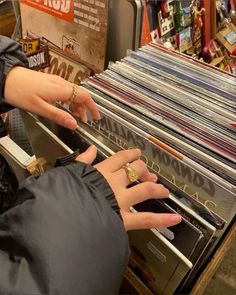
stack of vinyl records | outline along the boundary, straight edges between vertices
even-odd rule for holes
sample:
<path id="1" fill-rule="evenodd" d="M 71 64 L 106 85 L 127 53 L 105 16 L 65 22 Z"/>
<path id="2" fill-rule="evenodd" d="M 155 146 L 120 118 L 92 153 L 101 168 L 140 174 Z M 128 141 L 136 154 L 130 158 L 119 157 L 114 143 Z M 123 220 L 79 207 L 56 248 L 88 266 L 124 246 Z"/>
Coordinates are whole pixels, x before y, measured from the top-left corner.
<path id="1" fill-rule="evenodd" d="M 131 255 L 129 267 L 153 294 L 188 294 L 192 287 L 235 215 L 236 209 L 236 174 L 235 170 L 236 154 L 236 126 L 235 122 L 236 110 L 236 78 L 232 75 L 179 53 L 167 49 L 160 45 L 151 43 L 134 52 L 129 51 L 127 56 L 119 62 L 111 63 L 104 72 L 91 78 L 83 84 L 98 105 L 102 118 L 99 122 L 90 121 L 82 126 L 81 132 L 93 138 L 100 150 L 107 156 L 121 149 L 137 147 L 142 150 L 142 158 L 151 170 L 157 173 L 159 181 L 170 189 L 170 197 L 165 200 L 149 200 L 133 207 L 134 211 L 168 212 L 178 212 L 184 218 L 181 223 L 168 229 L 162 228 L 129 232 Z"/>

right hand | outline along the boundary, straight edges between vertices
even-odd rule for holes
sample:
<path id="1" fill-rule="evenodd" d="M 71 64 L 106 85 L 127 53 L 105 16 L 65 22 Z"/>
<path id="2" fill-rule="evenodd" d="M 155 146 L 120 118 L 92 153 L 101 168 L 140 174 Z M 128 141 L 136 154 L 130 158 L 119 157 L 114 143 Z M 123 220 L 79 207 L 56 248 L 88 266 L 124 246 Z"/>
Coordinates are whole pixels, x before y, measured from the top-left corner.
<path id="1" fill-rule="evenodd" d="M 153 173 L 149 172 L 145 163 L 140 159 L 141 153 L 139 149 L 131 149 L 133 150 L 121 151 L 94 166 L 106 179 L 114 193 L 121 211 L 122 216 L 126 230 L 145 229 L 163 227 L 168 227 L 177 224 L 182 220 L 180 215 L 176 214 L 161 213 L 141 212 L 134 213 L 130 211 L 130 207 L 145 200 L 152 199 L 167 198 L 169 194 L 169 190 L 162 185 L 156 183 L 158 177 Z M 135 170 L 141 183 L 131 187 L 128 187 L 130 183 L 124 170 L 122 167 L 128 163 Z M 90 147 L 86 152 L 80 155 L 77 159 L 86 163 L 92 163 L 92 159 L 96 157 L 96 147 Z"/>

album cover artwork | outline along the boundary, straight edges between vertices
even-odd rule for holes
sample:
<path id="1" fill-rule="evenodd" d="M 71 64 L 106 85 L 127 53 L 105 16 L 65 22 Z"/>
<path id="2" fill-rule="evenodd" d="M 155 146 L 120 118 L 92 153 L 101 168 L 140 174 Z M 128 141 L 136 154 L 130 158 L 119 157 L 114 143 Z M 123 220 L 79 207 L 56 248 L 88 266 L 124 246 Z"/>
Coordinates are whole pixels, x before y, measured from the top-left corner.
<path id="1" fill-rule="evenodd" d="M 164 178 L 170 182 L 174 182 L 177 187 L 184 187 L 184 189 L 189 196 L 195 198 L 197 197 L 199 201 L 207 204 L 211 210 L 226 220 L 231 219 L 235 204 L 235 195 L 223 188 L 215 181 L 207 176 L 210 172 L 204 174 L 202 170 L 196 171 L 196 163 L 192 168 L 190 163 L 184 162 L 184 158 L 179 158 L 180 154 L 157 141 L 146 132 L 136 126 L 135 120 L 140 120 L 136 117 L 132 122 L 133 115 L 125 110 L 114 106 L 109 101 L 98 95 L 92 92 L 90 92 L 95 101 L 98 103 L 99 108 L 102 119 L 98 122 L 88 122 L 88 123 L 92 129 L 96 129 L 100 134 L 106 137 L 111 141 L 119 145 L 121 149 L 126 149 L 134 147 L 138 147 L 141 149 L 143 157 L 149 168 L 153 170 Z M 197 178 L 201 180 L 201 186 L 197 185 L 193 180 Z M 123 120 L 122 115 L 123 112 L 127 112 L 127 116 Z M 211 189 L 211 193 L 204 189 L 206 185 Z M 222 194 L 227 195 L 227 202 L 222 198 Z M 109 111 L 108 108 L 113 109 L 114 112 Z M 179 164 L 179 167 L 176 171 L 176 169 Z M 197 189 L 194 192 L 193 188 Z"/>
<path id="2" fill-rule="evenodd" d="M 147 122 L 152 122 L 150 126 L 151 130 L 157 128 L 158 124 L 154 117 L 153 117 L 151 112 L 146 108 L 142 107 L 136 103 L 137 98 L 135 95 L 135 102 L 133 97 L 126 92 L 121 91 L 119 92 L 115 90 L 107 85 L 94 79 L 92 79 L 87 82 L 96 90 L 93 90 L 102 93 L 106 96 L 108 100 L 113 100 L 117 104 L 123 104 L 123 108 L 127 109 L 131 106 L 129 112 L 138 113 L 137 118 L 141 117 Z M 159 125 L 160 127 L 159 131 L 157 134 L 163 130 L 166 130 L 167 137 L 171 137 L 171 134 L 175 136 L 177 142 L 181 137 L 181 141 L 187 149 L 187 145 L 183 142 L 188 142 L 191 147 L 191 153 L 196 152 L 198 155 L 199 161 L 205 154 L 205 158 L 202 164 L 204 164 L 204 162 L 209 163 L 209 167 L 216 167 L 216 169 L 223 165 L 224 167 L 221 172 L 227 171 L 229 167 L 235 167 L 229 161 L 225 161 L 223 158 L 219 158 L 216 154 L 214 154 L 209 151 L 205 150 L 203 154 L 199 151 L 204 149 L 199 146 L 194 145 L 191 141 L 189 141 L 185 138 L 179 136 L 175 133 L 171 133 L 170 128 L 169 130 L 165 129 L 163 125 Z M 231 172 L 232 179 L 234 177 L 234 172 L 229 170 L 229 177 Z M 194 146 L 198 148 L 194 150 Z M 211 156 L 212 154 L 212 158 L 208 158 Z M 221 161 L 217 161 L 217 157 L 219 160 Z M 225 162 L 228 165 L 224 165 Z M 139 96 L 139 93 L 136 95 Z M 145 114 L 146 118 L 144 118 Z M 125 88 L 125 86 L 122 87 Z M 138 124 L 138 120 L 137 121 Z"/>

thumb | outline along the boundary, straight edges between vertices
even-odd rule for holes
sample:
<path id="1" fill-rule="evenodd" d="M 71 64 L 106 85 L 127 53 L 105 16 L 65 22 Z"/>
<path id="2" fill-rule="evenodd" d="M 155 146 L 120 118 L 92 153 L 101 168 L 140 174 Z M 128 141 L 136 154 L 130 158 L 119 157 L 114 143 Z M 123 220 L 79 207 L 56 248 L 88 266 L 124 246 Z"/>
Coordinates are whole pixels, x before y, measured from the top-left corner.
<path id="1" fill-rule="evenodd" d="M 97 155 L 97 150 L 95 146 L 93 145 L 91 145 L 85 152 L 81 154 L 77 157 L 76 158 L 77 161 L 79 161 L 83 162 L 87 164 L 92 164 L 95 159 Z"/>
<path id="2" fill-rule="evenodd" d="M 30 110 L 29 111 L 49 119 L 50 120 L 61 126 L 74 130 L 77 126 L 77 122 L 75 118 L 73 118 L 73 116 L 67 112 L 56 107 L 50 104 L 43 100 L 40 100 L 39 104 L 37 104 L 37 108 Z"/>

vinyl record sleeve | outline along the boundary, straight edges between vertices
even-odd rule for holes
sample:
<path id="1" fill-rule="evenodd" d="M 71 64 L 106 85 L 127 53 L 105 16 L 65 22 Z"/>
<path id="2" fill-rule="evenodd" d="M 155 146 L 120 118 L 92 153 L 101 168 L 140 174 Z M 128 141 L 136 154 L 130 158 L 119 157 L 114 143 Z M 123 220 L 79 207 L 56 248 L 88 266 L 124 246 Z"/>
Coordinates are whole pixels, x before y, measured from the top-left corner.
<path id="1" fill-rule="evenodd" d="M 224 94 L 221 94 L 217 92 L 212 92 L 211 89 L 206 88 L 201 85 L 198 85 L 198 83 L 192 83 L 191 79 L 186 79 L 182 76 L 178 76 L 175 71 L 168 69 L 168 62 L 164 63 L 164 65 L 158 61 L 155 60 L 155 56 L 150 56 L 148 55 L 149 51 L 147 46 L 145 50 L 141 50 L 136 52 L 128 50 L 128 56 L 130 56 L 140 61 L 142 61 L 153 67 L 160 71 L 164 72 L 167 76 L 172 77 L 176 77 L 180 84 L 187 85 L 191 85 L 194 90 L 198 92 L 208 96 L 213 100 L 215 99 L 218 103 L 222 103 L 230 107 L 230 106 L 235 105 L 235 101 Z M 229 84 L 234 96 L 233 86 L 235 82 L 235 76 L 234 80 Z M 228 78 L 226 81 L 229 82 Z M 217 80 L 220 81 L 220 78 Z M 177 68 L 179 67 L 174 67 Z"/>
<path id="2" fill-rule="evenodd" d="M 228 99 L 233 101 L 236 93 L 234 88 L 233 81 L 229 80 L 225 80 L 220 77 L 221 76 L 213 77 L 210 71 L 201 71 L 200 67 L 197 70 L 194 68 L 195 64 L 188 63 L 187 66 L 184 62 L 180 62 L 175 56 L 167 55 L 160 51 L 155 49 L 152 47 L 147 45 L 139 49 L 140 52 L 145 52 L 145 54 L 149 56 L 156 65 L 161 66 L 168 72 L 176 74 L 177 76 L 189 81 L 194 84 L 197 84 L 204 88 L 208 89 L 210 91 L 215 93 L 220 94 Z M 221 83 L 219 88 L 219 80 Z"/>
<path id="3" fill-rule="evenodd" d="M 129 124 L 130 118 L 123 120 L 117 116 L 118 112 L 114 113 L 110 113 L 107 109 L 110 106 L 108 101 L 106 101 L 106 109 L 102 109 L 102 107 L 99 107 L 102 118 L 100 122 L 91 124 L 91 128 L 96 128 L 101 134 L 117 144 L 123 149 L 134 147 L 139 147 L 143 154 L 143 158 L 151 169 L 153 169 L 159 174 L 171 181 L 173 181 L 173 174 L 174 176 L 175 182 L 178 187 L 184 187 L 185 184 L 192 192 L 189 196 L 196 194 L 197 191 L 198 199 L 202 202 L 211 203 L 210 207 L 217 202 L 217 206 L 211 209 L 226 220 L 231 219 L 234 211 L 233 207 L 236 205 L 235 199 L 235 195 L 226 190 L 211 179 L 199 172 L 196 175 L 196 170 L 192 168 L 169 152 L 149 141 L 145 138 L 141 129 L 134 131 L 134 126 Z M 195 186 L 196 190 L 195 192 L 193 191 L 194 183 L 188 181 L 191 179 L 199 178 L 201 174 L 202 186 L 203 187 Z M 91 92 L 92 96 L 98 104 L 102 102 L 103 98 L 101 96 L 97 96 Z M 176 170 L 176 166 L 179 161 L 181 168 Z M 185 176 L 181 173 L 181 170 L 188 172 Z M 205 188 L 209 185 L 211 189 L 211 193 Z M 225 203 L 226 198 L 222 198 L 222 196 L 228 194 L 227 201 Z M 188 168 L 182 169 L 186 164 Z M 192 176 L 189 175 L 191 170 Z M 131 117 L 131 113 L 129 113 L 129 117 Z M 163 158 L 159 156 L 163 154 Z"/>
<path id="4" fill-rule="evenodd" d="M 193 134 L 197 132 L 196 138 L 207 138 L 207 140 L 212 142 L 212 144 L 221 146 L 216 139 L 221 140 L 225 146 L 225 153 L 228 149 L 234 156 L 234 147 L 236 143 L 236 135 L 234 131 L 234 127 L 230 124 L 233 122 L 219 117 L 221 124 L 217 123 L 215 119 L 211 119 L 204 117 L 197 112 L 196 108 L 200 108 L 195 105 L 192 107 L 190 102 L 188 108 L 181 106 L 178 102 L 178 96 L 182 96 L 187 100 L 184 94 L 178 93 L 177 89 L 173 89 L 169 94 L 160 93 L 164 91 L 157 88 L 156 84 L 161 84 L 162 82 L 157 80 L 148 85 L 144 79 L 140 77 L 139 84 L 140 86 L 135 85 L 138 81 L 141 72 L 134 73 L 132 74 L 128 72 L 124 74 L 125 63 L 122 63 L 122 71 L 121 75 L 123 74 L 127 77 L 133 76 L 132 80 L 134 84 L 132 89 L 132 83 L 127 83 L 125 78 L 119 77 L 114 78 L 114 74 L 108 70 L 104 73 L 96 77 L 94 80 L 99 84 L 103 83 L 103 87 L 110 87 L 110 91 L 120 91 L 122 93 L 126 92 L 127 96 L 133 95 L 133 102 L 150 111 L 153 115 L 160 116 L 165 120 L 169 122 L 169 128 L 175 128 L 175 130 L 189 137 Z M 209 117 L 213 117 L 213 113 L 208 113 Z M 113 68 L 116 72 L 117 68 L 114 64 Z M 170 95 L 174 98 L 169 99 Z M 146 74 L 142 73 L 143 77 Z M 150 77 L 149 80 L 154 79 Z M 177 96 L 173 93 L 176 92 Z M 162 89 L 165 89 L 167 86 Z"/>
<path id="5" fill-rule="evenodd" d="M 163 134 L 162 130 L 164 125 L 166 128 L 166 138 L 169 138 L 171 133 L 170 131 L 176 131 L 176 126 L 173 126 L 173 129 L 168 129 L 170 122 L 166 122 L 162 117 L 149 111 L 146 105 L 146 100 L 149 99 L 145 96 L 140 94 L 140 92 L 136 91 L 131 95 L 128 95 L 126 91 L 127 87 L 123 84 L 123 90 L 114 90 L 114 88 L 102 82 L 98 81 L 93 78 L 88 81 L 88 84 L 95 88 L 107 95 L 108 100 L 110 96 L 119 103 L 119 102 L 127 106 L 127 108 L 130 108 L 129 112 L 134 112 L 133 110 L 138 112 L 147 117 L 144 121 L 148 122 L 149 118 L 153 120 L 153 124 L 149 125 L 149 130 L 154 130 L 159 123 L 158 131 L 156 134 Z M 184 145 L 186 150 L 190 149 L 194 156 L 196 154 L 198 158 L 198 163 L 201 159 L 204 167 L 205 163 L 207 163 L 209 167 L 215 168 L 219 172 L 227 175 L 233 179 L 235 178 L 235 171 L 231 168 L 230 161 L 227 161 L 227 165 L 224 164 L 224 161 L 217 161 L 214 153 L 212 158 L 205 148 L 204 152 L 201 152 L 201 148 L 197 147 L 197 149 L 193 148 L 193 145 L 191 141 L 187 141 L 190 145 L 183 144 L 186 142 L 186 138 L 182 137 L 182 141 L 178 141 L 179 136 L 175 132 L 175 138 L 172 137 L 172 141 L 176 143 L 179 142 L 180 146 Z M 138 96 L 142 100 L 143 104 L 141 106 L 141 101 L 137 102 Z M 138 123 L 138 118 L 136 119 L 137 123 Z M 141 116 L 139 114 L 137 117 Z M 145 126 L 145 124 L 142 125 Z"/>
<path id="6" fill-rule="evenodd" d="M 235 104 L 234 100 L 228 98 L 218 93 L 215 93 L 206 88 L 202 87 L 200 86 L 202 85 L 194 84 L 188 80 L 186 80 L 182 77 L 176 76 L 176 74 L 171 72 L 171 71 L 166 72 L 166 68 L 161 65 L 160 65 L 154 61 L 152 61 L 152 59 L 147 57 L 146 53 L 142 52 L 133 52 L 129 51 L 129 55 L 137 60 L 145 63 L 161 72 L 166 73 L 164 74 L 168 76 L 173 78 L 172 79 L 176 78 L 178 82 L 182 85 L 187 85 L 193 89 L 195 91 L 204 97 L 204 99 L 208 99 L 213 102 L 216 101 L 216 103 L 220 105 L 225 108 L 229 106 L 229 109 L 233 111 L 234 109 Z"/>
<path id="7" fill-rule="evenodd" d="M 181 61 L 191 65 L 193 67 L 199 71 L 207 71 L 208 74 L 210 70 L 211 72 L 216 78 L 220 77 L 221 79 L 224 78 L 224 81 L 231 81 L 231 84 L 234 84 L 235 79 L 234 75 L 219 68 L 211 65 L 200 60 L 198 60 L 193 57 L 165 47 L 164 44 L 151 42 L 146 46 L 148 47 L 152 47 L 159 51 L 164 53 L 169 56 L 174 56 L 178 58 L 178 60 L 182 60 Z"/>
<path id="8" fill-rule="evenodd" d="M 188 112 L 187 109 L 183 109 L 184 115 L 179 111 L 174 110 L 174 108 L 169 107 L 165 105 L 159 103 L 158 100 L 154 100 L 148 104 L 145 100 L 143 100 L 146 109 L 155 116 L 156 120 L 158 120 L 158 116 L 162 118 L 161 122 L 168 127 L 180 133 L 201 145 L 206 146 L 210 149 L 217 153 L 234 162 L 236 162 L 235 139 L 231 139 L 231 136 L 227 136 L 227 130 L 222 130 L 222 132 L 219 132 L 215 129 L 202 123 L 202 121 L 197 120 L 191 115 L 187 115 Z M 149 91 L 149 102 L 154 94 L 155 96 L 156 83 L 152 82 L 146 82 L 149 80 L 154 80 L 151 77 L 128 67 L 123 63 L 116 63 L 109 68 L 115 69 L 122 75 L 123 75 L 128 79 L 132 79 L 136 83 L 140 84 L 147 89 L 144 90 L 146 91 L 152 87 L 151 91 Z M 96 78 L 104 77 L 104 74 Z M 146 100 L 147 102 L 148 98 L 146 95 Z M 195 117 L 197 116 L 195 113 Z"/>
<path id="9" fill-rule="evenodd" d="M 193 84 L 187 83 L 187 81 L 184 81 L 175 76 L 169 75 L 169 74 L 154 67 L 142 61 L 137 58 L 135 58 L 136 54 L 135 52 L 132 52 L 131 56 L 128 56 L 123 59 L 123 62 L 130 64 L 138 69 L 150 74 L 151 75 L 159 78 L 159 79 L 184 91 L 188 94 L 189 98 L 184 100 L 182 97 L 178 97 L 181 104 L 182 104 L 188 108 L 192 105 L 196 111 L 201 112 L 202 115 L 207 115 L 207 114 L 211 115 L 211 112 L 214 112 L 214 117 L 210 119 L 216 120 L 216 122 L 220 124 L 225 123 L 227 127 L 228 122 L 232 122 L 235 118 L 234 112 L 236 111 L 232 106 L 232 111 L 229 105 L 224 105 L 221 100 L 219 103 L 215 98 L 211 98 L 207 93 L 203 95 L 200 91 L 193 87 Z M 206 113 L 202 112 L 204 107 L 205 112 Z M 173 96 L 169 96 L 170 100 Z"/>
<path id="10" fill-rule="evenodd" d="M 141 112 L 146 113 L 147 116 L 155 120 L 170 129 L 181 134 L 199 144 L 208 148 L 218 154 L 234 162 L 236 157 L 235 155 L 233 142 L 229 144 L 230 138 L 225 137 L 223 140 L 224 135 L 223 134 L 220 136 L 221 144 L 216 140 L 216 135 L 207 134 L 203 129 L 195 128 L 194 124 L 190 125 L 182 119 L 177 117 L 177 112 L 174 116 L 170 113 L 173 113 L 159 107 L 160 108 L 155 107 L 150 110 L 150 103 L 147 108 L 147 104 L 144 99 L 142 104 L 138 103 L 136 97 L 135 100 L 133 98 L 132 108 L 136 108 Z M 107 93 L 111 95 L 115 91 L 116 97 L 120 97 L 119 90 L 115 90 L 111 88 Z M 107 91 L 107 87 L 104 83 L 104 85 L 100 85 L 100 90 Z M 102 82 L 96 81 L 97 85 Z M 137 92 L 137 95 L 141 94 Z M 148 98 L 146 95 L 146 101 Z M 94 81 L 91 83 L 95 83 Z"/>
<path id="11" fill-rule="evenodd" d="M 92 88 L 95 93 L 103 95 L 108 101 L 112 101 L 116 104 L 125 109 L 132 114 L 136 114 L 137 118 L 141 118 L 147 123 L 149 130 L 148 132 L 156 132 L 153 130 L 158 130 L 158 137 L 162 138 L 162 140 L 171 146 L 176 147 L 181 150 L 192 158 L 197 162 L 211 170 L 220 175 L 222 172 L 222 177 L 225 178 L 227 174 L 228 167 L 234 167 L 235 165 L 223 158 L 222 158 L 208 150 L 207 150 L 184 137 L 170 129 L 168 129 L 163 125 L 159 123 L 155 120 L 150 117 L 152 117 L 147 110 L 141 107 L 134 102 L 132 97 L 125 95 L 121 95 L 122 91 L 118 92 L 114 92 L 111 88 L 108 92 L 103 86 L 102 88 L 96 83 L 90 81 Z M 145 130 L 146 126 L 141 124 L 140 128 Z M 140 120 L 136 120 L 136 123 L 138 124 Z M 224 168 L 220 168 L 223 164 Z M 91 86 L 86 85 L 87 88 Z M 131 108 L 128 107 L 131 106 Z"/>

